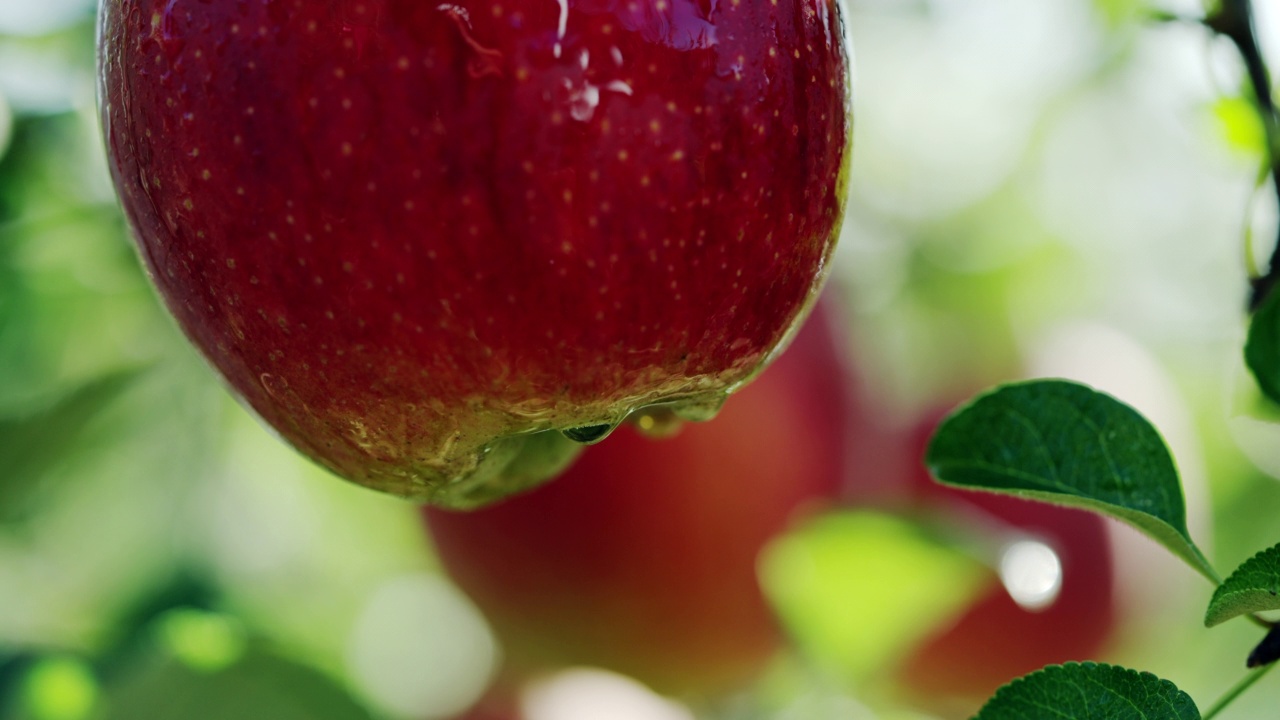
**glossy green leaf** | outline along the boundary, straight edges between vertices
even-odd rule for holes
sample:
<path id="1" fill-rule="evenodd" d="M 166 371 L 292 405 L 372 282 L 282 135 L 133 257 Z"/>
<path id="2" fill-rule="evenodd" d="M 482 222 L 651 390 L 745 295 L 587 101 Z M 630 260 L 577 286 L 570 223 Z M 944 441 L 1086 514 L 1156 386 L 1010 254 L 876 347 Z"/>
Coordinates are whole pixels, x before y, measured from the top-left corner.
<path id="1" fill-rule="evenodd" d="M 1015 680 L 999 689 L 973 720 L 1026 720 L 1030 718 L 1054 718 L 1058 720 L 1199 720 L 1201 715 L 1193 700 L 1171 682 L 1147 673 L 1111 665 L 1088 662 L 1047 667 Z"/>
<path id="2" fill-rule="evenodd" d="M 91 420 L 135 380 L 141 371 L 133 369 L 111 373 L 86 383 L 41 410 L 15 417 L 0 417 L 0 490 L 0 519 L 13 516 L 21 510 L 46 471 L 73 449 Z"/>
<path id="3" fill-rule="evenodd" d="M 1040 380 L 1003 386 L 983 395 L 950 415 L 937 430 L 926 453 L 926 464 L 940 483 L 966 489 L 996 492 L 1100 512 L 1124 520 L 1168 548 L 1216 584 L 1220 579 L 1190 538 L 1180 480 L 1170 454 L 1159 434 L 1139 413 L 1114 398 L 1077 383 L 1059 380 Z"/>
<path id="4" fill-rule="evenodd" d="M 1260 552 L 1239 566 L 1216 590 L 1207 609 L 1204 622 L 1207 627 L 1211 627 L 1237 616 L 1259 612 L 1280 609 L 1280 544 Z"/>
<path id="5" fill-rule="evenodd" d="M 1261 305 L 1254 313 L 1251 319 L 1244 351 L 1246 364 L 1264 394 L 1272 401 L 1280 403 L 1280 292 L 1272 291 L 1265 299 Z"/>

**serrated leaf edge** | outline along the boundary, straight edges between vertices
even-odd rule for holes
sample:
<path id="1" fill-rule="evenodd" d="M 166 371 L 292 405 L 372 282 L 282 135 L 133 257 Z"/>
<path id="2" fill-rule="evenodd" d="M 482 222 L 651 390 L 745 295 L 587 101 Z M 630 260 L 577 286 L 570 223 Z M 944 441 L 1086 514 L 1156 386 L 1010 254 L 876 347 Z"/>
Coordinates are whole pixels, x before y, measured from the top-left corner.
<path id="1" fill-rule="evenodd" d="M 1227 590 L 1228 584 L 1239 574 L 1250 571 L 1250 565 L 1270 553 L 1274 553 L 1280 556 L 1280 543 L 1259 551 L 1239 565 L 1226 579 L 1221 582 L 1215 591 L 1206 609 L 1204 621 L 1205 627 L 1213 627 L 1238 616 L 1260 611 L 1280 609 L 1280 582 L 1274 589 L 1256 588 L 1234 591 Z M 1225 598 L 1254 594 L 1269 596 L 1276 598 L 1275 604 L 1269 607 L 1254 607 L 1249 610 L 1242 610 L 1237 612 L 1214 614 L 1214 607 L 1220 607 Z"/>
<path id="2" fill-rule="evenodd" d="M 1172 689 L 1176 694 L 1187 695 L 1174 683 L 1149 672 L 1112 664 L 1089 661 L 1084 661 L 1049 665 L 1012 680 L 999 688 L 970 720 L 979 720 L 990 705 L 1009 693 L 1014 692 L 1017 687 L 1042 675 L 1060 670 L 1070 670 L 1079 669 L 1091 672 L 1095 670 L 1108 671 L 1120 671 L 1124 673 L 1132 673 L 1141 678 L 1149 678 L 1154 679 L 1162 690 Z"/>

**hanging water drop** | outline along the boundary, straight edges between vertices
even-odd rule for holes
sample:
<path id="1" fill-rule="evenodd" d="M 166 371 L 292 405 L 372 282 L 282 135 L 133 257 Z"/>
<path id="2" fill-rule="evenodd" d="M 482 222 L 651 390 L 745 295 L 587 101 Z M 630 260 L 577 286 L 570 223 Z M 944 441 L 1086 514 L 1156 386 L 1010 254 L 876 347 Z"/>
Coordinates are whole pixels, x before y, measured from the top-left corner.
<path id="1" fill-rule="evenodd" d="M 681 419 L 697 422 L 704 422 L 713 419 L 719 412 L 727 400 L 728 394 L 721 392 L 715 392 L 680 401 L 672 405 L 673 412 Z"/>
<path id="2" fill-rule="evenodd" d="M 567 438 L 575 442 L 583 444 L 593 444 L 602 440 L 610 434 L 617 425 L 608 423 L 564 429 L 560 431 Z"/>
<path id="3" fill-rule="evenodd" d="M 668 405 L 660 405 L 640 409 L 636 411 L 630 419 L 633 426 L 642 434 L 651 438 L 667 438 L 676 435 L 683 425 L 684 421 Z"/>

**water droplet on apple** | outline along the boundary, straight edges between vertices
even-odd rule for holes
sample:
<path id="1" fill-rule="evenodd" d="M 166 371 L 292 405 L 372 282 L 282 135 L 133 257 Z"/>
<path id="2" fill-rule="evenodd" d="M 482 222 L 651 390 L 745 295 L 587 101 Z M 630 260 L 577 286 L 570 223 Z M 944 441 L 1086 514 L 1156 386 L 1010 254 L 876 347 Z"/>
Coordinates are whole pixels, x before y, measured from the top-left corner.
<path id="1" fill-rule="evenodd" d="M 666 438 L 671 437 L 678 433 L 684 422 L 668 405 L 660 405 L 640 409 L 635 412 L 630 419 L 634 427 L 643 435 L 653 438 Z"/>
<path id="2" fill-rule="evenodd" d="M 598 87 L 584 80 L 581 87 L 575 87 L 572 82 L 566 79 L 565 83 L 568 94 L 568 104 L 570 115 L 576 120 L 583 122 L 590 121 L 600 101 L 600 93 Z"/>
<path id="3" fill-rule="evenodd" d="M 592 444 L 601 441 L 611 433 L 617 424 L 606 423 L 565 429 L 561 430 L 562 434 L 567 438 L 575 442 L 583 444 Z"/>
<path id="4" fill-rule="evenodd" d="M 467 509 L 479 507 L 550 480 L 563 471 L 582 450 L 581 443 L 569 441 L 563 433 L 552 430 L 505 436 L 483 446 L 479 453 L 454 454 L 453 458 L 442 458 L 443 462 L 458 461 L 458 471 L 446 475 L 446 481 L 432 489 L 427 498 L 432 504 L 457 509 Z"/>
<path id="5" fill-rule="evenodd" d="M 260 375 L 260 382 L 265 391 L 274 399 L 279 400 L 287 391 L 287 383 L 283 378 L 279 378 L 269 373 L 264 373 Z"/>
<path id="6" fill-rule="evenodd" d="M 704 422 L 713 419 L 719 412 L 727 400 L 728 394 L 721 392 L 716 392 L 681 401 L 672 405 L 672 411 L 681 419 L 697 422 Z"/>
<path id="7" fill-rule="evenodd" d="M 463 40 L 474 52 L 468 66 L 468 72 L 474 79 L 490 75 L 502 75 L 504 55 L 497 50 L 481 44 L 474 36 L 472 27 L 471 18 L 466 8 L 455 4 L 443 3 L 437 6 L 437 10 L 443 12 L 453 20 Z"/>
<path id="8" fill-rule="evenodd" d="M 636 31 L 647 41 L 660 44 L 680 51 L 705 50 L 718 44 L 717 29 L 712 18 L 718 3 L 701 0 L 673 0 L 665 3 L 635 3 L 621 4 L 612 11 L 627 30 Z"/>

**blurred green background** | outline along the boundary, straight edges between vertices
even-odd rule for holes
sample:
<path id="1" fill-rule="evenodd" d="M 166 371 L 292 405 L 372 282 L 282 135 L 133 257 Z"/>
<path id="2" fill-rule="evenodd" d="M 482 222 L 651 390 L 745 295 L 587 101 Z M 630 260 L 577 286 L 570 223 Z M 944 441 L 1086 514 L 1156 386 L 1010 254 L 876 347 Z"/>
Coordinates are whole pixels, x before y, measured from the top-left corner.
<path id="1" fill-rule="evenodd" d="M 490 682 L 500 652 L 479 614 L 440 574 L 413 507 L 340 482 L 298 457 L 238 407 L 164 314 L 139 267 L 107 176 L 94 98 L 94 3 L 84 0 L 0 0 L 0 718 L 444 718 L 462 712 Z M 1223 572 L 1280 537 L 1280 431 L 1261 406 L 1240 361 L 1247 256 L 1268 257 L 1278 218 L 1267 193 L 1256 188 L 1263 132 L 1242 94 L 1242 71 L 1232 49 L 1192 23 L 1154 23 L 1153 9 L 1198 16 L 1204 8 L 1193 0 L 856 0 L 846 16 L 857 58 L 854 170 L 847 220 L 835 264 L 860 369 L 887 426 L 902 424 L 1001 380 L 1031 375 L 1074 376 L 1116 393 L 1139 408 L 1166 434 L 1186 480 L 1193 531 Z M 1130 609 L 1107 658 L 1168 677 L 1206 706 L 1239 677 L 1258 631 L 1241 622 L 1206 632 L 1199 621 L 1212 589 L 1136 536 L 1118 562 Z M 758 690 L 718 711 L 725 718 L 927 717 L 881 701 L 865 687 L 816 680 L 801 657 L 786 659 Z M 1279 675 L 1265 681 L 1231 708 L 1229 717 L 1270 717 L 1280 690 Z M 1271 58 L 1280 58 L 1280 8 L 1259 1 L 1259 27 Z M 917 602 L 878 609 L 884 622 L 929 623 Z M 946 587 L 903 589 L 945 605 Z M 923 555 L 909 573 L 947 571 Z M 199 679 L 227 667 L 212 690 Z M 892 528 L 871 546 L 890 548 Z"/>

